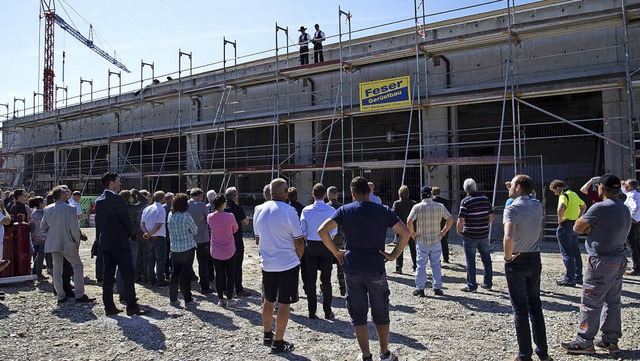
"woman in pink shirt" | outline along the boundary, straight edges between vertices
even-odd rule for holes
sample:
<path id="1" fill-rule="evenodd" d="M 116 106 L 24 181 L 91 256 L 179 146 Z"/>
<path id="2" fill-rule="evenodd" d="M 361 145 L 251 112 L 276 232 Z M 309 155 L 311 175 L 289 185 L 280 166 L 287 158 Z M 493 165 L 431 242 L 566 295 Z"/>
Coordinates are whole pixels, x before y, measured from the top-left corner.
<path id="1" fill-rule="evenodd" d="M 238 230 L 238 225 L 233 214 L 224 211 L 227 203 L 225 196 L 220 194 L 215 197 L 212 203 L 215 211 L 207 216 L 207 221 L 211 231 L 211 243 L 210 252 L 213 259 L 216 275 L 216 287 L 219 299 L 218 306 L 234 306 L 233 296 L 235 277 L 235 259 L 234 255 L 236 250 L 233 234 Z M 224 293 L 226 290 L 227 301 L 224 300 Z"/>

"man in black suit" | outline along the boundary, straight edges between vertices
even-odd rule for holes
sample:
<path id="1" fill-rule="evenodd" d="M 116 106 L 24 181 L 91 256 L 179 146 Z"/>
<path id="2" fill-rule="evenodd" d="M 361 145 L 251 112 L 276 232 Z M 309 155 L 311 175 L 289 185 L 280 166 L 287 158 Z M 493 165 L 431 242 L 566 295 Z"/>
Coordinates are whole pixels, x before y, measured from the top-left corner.
<path id="1" fill-rule="evenodd" d="M 444 205 L 447 211 L 451 212 L 452 205 L 450 200 L 447 199 L 440 196 L 441 191 L 439 187 L 434 186 L 432 189 L 432 198 L 434 202 L 440 203 Z M 444 263 L 450 263 L 449 257 L 449 253 L 448 238 L 449 233 L 447 232 L 441 239 L 442 252 L 443 258 Z M 444 227 L 446 221 L 441 219 L 441 227 Z"/>
<path id="2" fill-rule="evenodd" d="M 127 304 L 127 315 L 144 315 L 150 312 L 140 308 L 137 303 L 134 284 L 135 274 L 129 240 L 133 232 L 132 226 L 124 199 L 117 194 L 120 188 L 120 178 L 116 172 L 106 172 L 102 177 L 102 184 L 106 190 L 95 200 L 96 224 L 96 231 L 104 257 L 103 301 L 107 315 L 115 315 L 123 311 L 116 307 L 113 298 L 113 285 L 115 277 L 116 265 L 120 270 L 124 283 L 124 298 Z"/>

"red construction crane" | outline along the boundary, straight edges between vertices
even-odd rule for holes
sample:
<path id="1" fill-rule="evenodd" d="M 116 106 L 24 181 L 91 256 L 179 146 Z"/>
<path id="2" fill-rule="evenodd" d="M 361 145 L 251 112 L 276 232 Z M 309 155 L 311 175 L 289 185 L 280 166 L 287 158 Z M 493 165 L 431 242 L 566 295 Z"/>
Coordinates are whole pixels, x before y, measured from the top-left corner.
<path id="1" fill-rule="evenodd" d="M 55 0 L 41 0 L 41 5 L 42 15 L 45 19 L 45 33 L 44 66 L 44 92 L 43 90 L 44 98 L 43 107 L 44 111 L 49 111 L 53 109 L 54 103 L 54 25 L 56 22 L 59 26 L 102 57 L 126 72 L 130 73 L 126 66 L 95 45 L 93 41 L 92 31 L 90 29 L 89 38 L 85 37 L 77 30 L 70 25 L 63 19 L 55 13 Z"/>

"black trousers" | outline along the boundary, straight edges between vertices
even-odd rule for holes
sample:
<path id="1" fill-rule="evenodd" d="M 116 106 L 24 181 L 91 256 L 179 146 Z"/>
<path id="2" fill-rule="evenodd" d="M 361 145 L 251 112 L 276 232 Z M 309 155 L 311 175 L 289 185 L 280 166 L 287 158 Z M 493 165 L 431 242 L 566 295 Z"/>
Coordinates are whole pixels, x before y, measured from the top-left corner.
<path id="1" fill-rule="evenodd" d="M 112 311 L 117 309 L 113 299 L 113 285 L 115 280 L 116 266 L 120 271 L 124 284 L 124 298 L 127 304 L 127 310 L 136 310 L 138 307 L 136 297 L 134 284 L 135 280 L 135 272 L 132 259 L 131 248 L 127 248 L 103 252 L 105 270 L 103 284 L 103 303 L 106 311 Z"/>
<path id="2" fill-rule="evenodd" d="M 414 239 L 410 238 L 408 243 L 410 251 L 412 262 L 412 267 L 415 271 L 416 267 L 417 254 L 416 249 L 416 243 Z M 404 256 L 403 258 L 404 253 L 400 253 L 402 254 L 396 259 L 396 268 L 398 269 L 402 269 L 404 261 Z"/>
<path id="3" fill-rule="evenodd" d="M 64 291 L 67 296 L 71 295 L 74 293 L 74 289 L 71 284 L 71 280 L 73 272 L 72 266 L 64 257 L 63 265 L 62 280 L 62 284 Z M 56 296 L 56 292 L 54 288 L 53 292 Z"/>
<path id="4" fill-rule="evenodd" d="M 317 310 L 317 294 L 316 290 L 317 272 L 320 271 L 320 277 L 323 296 L 323 309 L 326 315 L 331 312 L 332 297 L 331 274 L 332 269 L 333 255 L 321 241 L 307 241 L 304 252 L 305 256 L 305 264 L 306 270 L 305 274 L 306 280 L 305 284 L 308 302 L 308 310 L 310 315 L 315 315 Z"/>
<path id="5" fill-rule="evenodd" d="M 308 47 L 306 46 L 304 46 L 300 48 L 300 64 L 302 65 L 309 64 L 309 60 Z"/>
<path id="6" fill-rule="evenodd" d="M 192 302 L 191 283 L 192 271 L 195 251 L 195 247 L 189 250 L 184 252 L 173 252 L 171 256 L 172 262 L 172 272 L 170 277 L 169 294 L 170 301 L 177 301 L 178 285 L 185 301 Z"/>
<path id="7" fill-rule="evenodd" d="M 449 249 L 448 240 L 449 232 L 446 233 L 441 239 L 442 253 L 443 259 L 447 264 L 449 261 Z"/>
<path id="8" fill-rule="evenodd" d="M 235 240 L 236 251 L 234 255 L 234 283 L 236 292 L 243 292 L 244 288 L 242 284 L 243 278 L 243 272 L 242 268 L 244 257 L 244 242 L 241 236 L 239 239 L 237 237 Z M 216 281 L 216 288 L 218 284 Z M 217 266 L 216 268 L 216 274 L 217 272 Z"/>
<path id="9" fill-rule="evenodd" d="M 147 240 L 144 239 L 141 234 L 135 234 L 138 241 L 138 248 L 135 271 L 136 269 L 136 278 L 143 281 L 147 281 L 147 259 L 148 255 L 147 244 Z"/>
<path id="10" fill-rule="evenodd" d="M 210 253 L 210 244 L 208 241 L 203 243 L 198 243 L 196 250 L 196 256 L 198 263 L 198 272 L 200 288 L 202 292 L 210 290 L 210 286 L 209 269 L 212 259 Z"/>
<path id="11" fill-rule="evenodd" d="M 323 62 L 324 62 L 323 52 L 322 48 L 323 50 L 322 44 L 314 44 L 314 63 Z"/>
<path id="12" fill-rule="evenodd" d="M 632 267 L 634 271 L 640 271 L 640 223 L 632 223 L 631 228 L 628 235 L 627 242 L 629 246 L 631 252 L 632 262 Z"/>
<path id="13" fill-rule="evenodd" d="M 236 263 L 235 255 L 230 258 L 226 260 L 221 260 L 213 259 L 214 264 L 217 276 L 216 281 L 216 287 L 219 300 L 223 299 L 225 292 L 229 300 L 233 299 L 235 281 Z"/>

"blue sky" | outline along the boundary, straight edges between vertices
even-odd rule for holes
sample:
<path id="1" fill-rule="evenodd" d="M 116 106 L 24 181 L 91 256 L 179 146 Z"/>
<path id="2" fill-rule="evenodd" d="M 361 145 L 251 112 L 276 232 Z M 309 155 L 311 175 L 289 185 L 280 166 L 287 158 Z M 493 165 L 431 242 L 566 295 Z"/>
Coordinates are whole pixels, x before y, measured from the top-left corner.
<path id="1" fill-rule="evenodd" d="M 178 51 L 191 52 L 196 73 L 221 67 L 223 37 L 237 41 L 238 57 L 265 51 L 260 57 L 275 56 L 275 24 L 289 28 L 290 43 L 299 35 L 297 29 L 302 25 L 312 30 L 315 23 L 319 24 L 328 37 L 338 35 L 338 8 L 352 13 L 351 26 L 354 31 L 378 25 L 412 18 L 414 13 L 414 0 L 362 0 L 284 1 L 279 0 L 265 1 L 141 0 L 132 1 L 116 0 L 56 0 L 56 13 L 88 37 L 90 22 L 94 28 L 94 43 L 112 55 L 116 50 L 117 58 L 131 70 L 130 74 L 122 73 L 122 84 L 138 83 L 126 86 L 123 91 L 139 88 L 141 60 L 154 64 L 156 78 L 164 80 L 167 74 L 175 78 L 178 70 Z M 44 19 L 39 20 L 40 0 L 0 0 L 0 37 L 3 41 L 0 53 L 0 104 L 10 104 L 8 112 L 13 113 L 14 97 L 26 99 L 27 114 L 31 114 L 34 101 L 33 91 L 42 92 L 42 78 L 44 38 Z M 55 34 L 55 83 L 59 86 L 68 86 L 69 104 L 78 102 L 80 78 L 93 80 L 95 98 L 106 97 L 108 69 L 119 70 L 56 25 Z M 453 9 L 487 3 L 491 1 L 439 0 L 426 2 L 426 14 L 432 14 L 452 10 L 445 14 L 428 18 L 429 22 L 507 7 L 507 0 L 458 11 Z M 376 33 L 415 26 L 411 19 L 397 24 L 353 33 L 354 38 Z M 83 102 L 89 98 L 89 85 L 83 84 Z M 182 71 L 188 70 L 188 58 L 183 57 Z M 232 59 L 232 47 L 227 45 L 227 61 Z M 0 120 L 4 120 L 6 108 L 0 105 Z M 144 78 L 151 78 L 150 68 L 144 67 Z M 278 41 L 281 46 L 285 43 L 284 33 L 280 32 Z M 20 100 L 16 105 L 21 116 L 23 106 Z M 62 51 L 66 53 L 63 79 Z M 529 0 L 517 0 L 516 5 L 533 2 Z M 38 96 L 35 101 L 41 107 L 43 98 Z M 327 43 L 336 43 L 338 38 L 329 38 Z M 112 85 L 117 83 L 117 76 L 111 76 Z M 58 98 L 63 98 L 63 91 L 58 91 Z M 250 59 L 240 58 L 239 63 Z M 343 30 L 347 27 L 343 18 Z"/>

